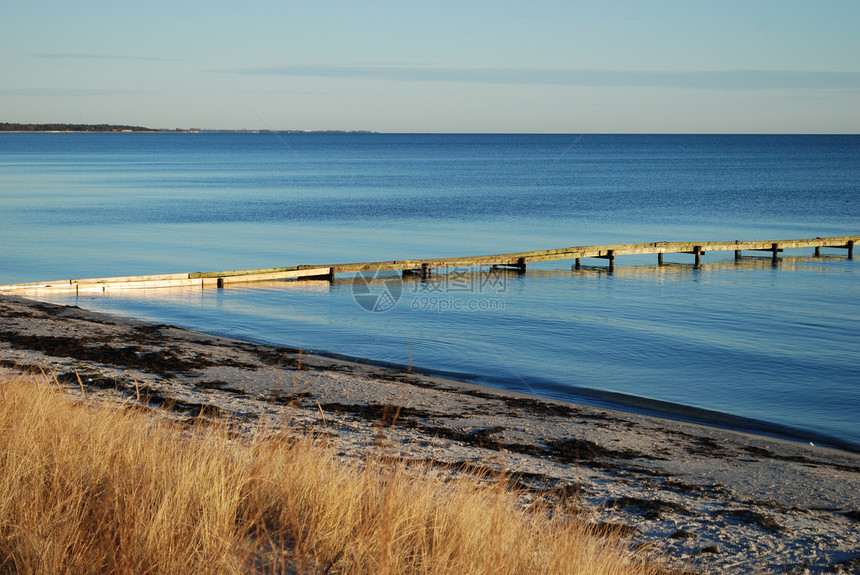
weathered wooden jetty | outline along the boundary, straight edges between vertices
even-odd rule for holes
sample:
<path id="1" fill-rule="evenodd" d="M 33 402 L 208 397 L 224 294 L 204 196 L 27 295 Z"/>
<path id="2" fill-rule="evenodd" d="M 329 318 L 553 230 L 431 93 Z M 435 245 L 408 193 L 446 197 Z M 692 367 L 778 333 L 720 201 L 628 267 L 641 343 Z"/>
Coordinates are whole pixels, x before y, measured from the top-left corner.
<path id="1" fill-rule="evenodd" d="M 657 254 L 657 265 L 663 265 L 664 254 L 682 253 L 694 255 L 694 265 L 700 266 L 703 254 L 713 251 L 733 251 L 736 259 L 740 259 L 744 251 L 769 252 L 775 264 L 784 249 L 813 248 L 813 257 L 820 257 L 822 248 L 835 248 L 847 250 L 847 259 L 853 259 L 854 246 L 860 236 L 843 236 L 822 238 L 767 241 L 675 242 L 661 242 L 573 247 L 556 249 L 482 256 L 413 259 L 324 265 L 301 265 L 289 267 L 225 271 L 77 279 L 4 285 L 0 285 L 0 293 L 21 293 L 49 291 L 82 293 L 118 290 L 172 287 L 223 287 L 228 284 L 271 280 L 334 279 L 337 274 L 387 270 L 430 277 L 434 269 L 488 266 L 525 272 L 528 263 L 565 260 L 574 260 L 573 269 L 580 269 L 582 259 L 595 258 L 607 260 L 610 270 L 614 267 L 616 256 L 647 254 Z"/>

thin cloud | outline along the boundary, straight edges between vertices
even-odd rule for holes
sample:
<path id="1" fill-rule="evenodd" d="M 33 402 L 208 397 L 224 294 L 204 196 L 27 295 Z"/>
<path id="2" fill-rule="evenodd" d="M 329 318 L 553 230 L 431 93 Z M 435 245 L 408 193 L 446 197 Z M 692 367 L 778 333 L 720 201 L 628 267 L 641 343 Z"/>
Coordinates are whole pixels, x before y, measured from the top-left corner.
<path id="1" fill-rule="evenodd" d="M 114 89 L 87 88 L 83 89 L 63 88 L 12 88 L 10 89 L 0 89 L 0 95 L 18 97 L 84 97 L 107 96 L 125 95 L 147 93 L 140 90 Z"/>
<path id="2" fill-rule="evenodd" d="M 82 53 L 37 53 L 31 55 L 36 58 L 47 59 L 74 59 L 97 60 L 126 60 L 145 61 L 168 62 L 177 62 L 182 60 L 172 58 L 137 56 L 114 55 L 108 54 Z"/>
<path id="3" fill-rule="evenodd" d="M 385 80 L 497 84 L 580 86 L 587 87 L 666 87 L 710 90 L 717 89 L 740 90 L 776 89 L 860 89 L 860 72 L 771 70 L 677 71 L 637 71 L 519 68 L 461 68 L 402 66 L 356 65 L 325 66 L 295 65 L 276 67 L 237 69 L 226 71 L 238 74 L 336 78 L 365 78 Z"/>

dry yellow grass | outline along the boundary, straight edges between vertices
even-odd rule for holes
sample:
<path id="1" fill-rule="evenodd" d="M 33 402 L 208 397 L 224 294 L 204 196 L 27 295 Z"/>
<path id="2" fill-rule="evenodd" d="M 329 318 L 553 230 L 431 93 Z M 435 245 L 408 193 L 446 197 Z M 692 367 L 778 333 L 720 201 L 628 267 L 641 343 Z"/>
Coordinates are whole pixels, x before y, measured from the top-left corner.
<path id="1" fill-rule="evenodd" d="M 209 573 L 414 573 L 426 574 L 603 573 L 645 574 L 659 571 L 633 555 L 618 537 L 598 537 L 560 511 L 547 508 L 526 510 L 509 490 L 475 481 L 443 481 L 426 468 L 373 460 L 350 464 L 336 458 L 311 439 L 240 437 L 209 425 L 180 426 L 161 415 L 112 405 L 68 401 L 68 395 L 30 377 L 0 377 L 0 573 L 57 574 L 61 573 L 170 574 Z"/>

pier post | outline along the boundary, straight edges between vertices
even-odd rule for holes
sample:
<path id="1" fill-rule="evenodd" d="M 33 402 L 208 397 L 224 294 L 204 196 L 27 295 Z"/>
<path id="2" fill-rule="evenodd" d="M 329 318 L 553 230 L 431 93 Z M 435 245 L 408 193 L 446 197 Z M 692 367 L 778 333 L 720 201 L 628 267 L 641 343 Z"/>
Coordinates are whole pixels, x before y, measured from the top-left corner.
<path id="1" fill-rule="evenodd" d="M 217 288 L 222 289 L 224 288 L 224 278 L 220 277 L 218 279 L 217 277 L 216 284 Z"/>
<path id="2" fill-rule="evenodd" d="M 847 255 L 847 259 L 852 260 L 853 260 L 853 253 L 854 243 L 856 243 L 852 240 L 847 241 L 847 248 L 848 252 Z"/>
<path id="3" fill-rule="evenodd" d="M 524 257 L 520 257 L 517 261 L 517 266 L 516 266 L 519 274 L 524 274 L 526 270 L 526 262 Z"/>
<path id="4" fill-rule="evenodd" d="M 734 258 L 736 261 L 741 259 L 741 250 L 735 250 L 734 253 Z"/>
<path id="5" fill-rule="evenodd" d="M 422 279 L 427 279 L 431 276 L 432 270 L 428 263 L 424 262 L 421 266 L 421 271 Z"/>
<path id="6" fill-rule="evenodd" d="M 614 261 L 615 257 L 614 254 L 614 250 L 608 250 L 607 254 L 608 264 L 609 264 L 608 269 L 611 271 L 615 270 L 614 269 Z"/>
<path id="7" fill-rule="evenodd" d="M 581 267 L 581 262 L 580 258 L 575 258 L 575 260 L 574 269 L 579 270 Z"/>
<path id="8" fill-rule="evenodd" d="M 702 246 L 694 246 L 694 264 L 696 267 L 700 266 L 701 262 L 701 256 L 704 252 L 702 250 Z"/>
<path id="9" fill-rule="evenodd" d="M 778 245 L 777 243 L 773 243 L 771 248 L 772 254 L 772 262 L 777 264 L 778 260 L 778 256 L 779 250 Z"/>
<path id="10" fill-rule="evenodd" d="M 663 252 L 658 252 L 657 254 L 657 258 L 658 266 L 662 266 L 663 264 Z"/>
<path id="11" fill-rule="evenodd" d="M 814 253 L 813 257 L 820 257 L 820 246 L 816 246 L 814 249 Z"/>

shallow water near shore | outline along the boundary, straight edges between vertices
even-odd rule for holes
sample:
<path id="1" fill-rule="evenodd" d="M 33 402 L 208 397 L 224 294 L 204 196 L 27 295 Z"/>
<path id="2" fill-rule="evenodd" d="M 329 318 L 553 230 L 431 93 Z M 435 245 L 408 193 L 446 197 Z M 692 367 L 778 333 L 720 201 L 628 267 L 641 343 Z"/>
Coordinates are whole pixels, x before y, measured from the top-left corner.
<path id="1" fill-rule="evenodd" d="M 0 134 L 0 193 L 6 222 L 1 230 L 0 283 L 90 277 L 496 253 L 609 243 L 679 240 L 783 239 L 857 234 L 860 229 L 860 137 L 716 136 L 447 136 L 352 134 Z M 611 274 L 599 261 L 574 272 L 567 261 L 530 265 L 526 274 L 454 269 L 425 281 L 385 274 L 368 284 L 371 293 L 393 295 L 396 304 L 371 312 L 358 304 L 354 277 L 341 276 L 334 282 L 274 282 L 212 290 L 161 290 L 92 296 L 39 298 L 255 341 L 353 356 L 459 374 L 463 379 L 532 394 L 579 401 L 653 400 L 742 417 L 860 446 L 860 366 L 860 264 L 834 249 L 814 259 L 810 250 L 785 250 L 777 264 L 751 253 L 735 263 L 731 253 L 708 253 L 698 268 L 683 254 L 669 256 L 661 267 L 654 256 L 619 257 Z"/>

